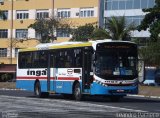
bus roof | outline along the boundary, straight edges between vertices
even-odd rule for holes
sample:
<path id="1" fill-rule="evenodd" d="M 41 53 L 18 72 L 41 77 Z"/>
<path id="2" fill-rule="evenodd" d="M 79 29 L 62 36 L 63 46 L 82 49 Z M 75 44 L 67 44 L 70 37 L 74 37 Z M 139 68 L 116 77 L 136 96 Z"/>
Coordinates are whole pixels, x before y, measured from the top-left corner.
<path id="1" fill-rule="evenodd" d="M 42 50 L 57 49 L 67 48 L 80 47 L 93 46 L 93 47 L 96 51 L 96 46 L 98 43 L 111 42 L 125 42 L 132 43 L 134 42 L 126 41 L 114 41 L 110 39 L 103 39 L 105 40 L 100 40 L 85 42 L 73 42 L 75 41 L 71 42 L 67 42 L 55 43 L 49 43 L 39 44 L 35 47 L 34 47 L 23 49 L 18 50 L 21 52 L 30 51 Z"/>

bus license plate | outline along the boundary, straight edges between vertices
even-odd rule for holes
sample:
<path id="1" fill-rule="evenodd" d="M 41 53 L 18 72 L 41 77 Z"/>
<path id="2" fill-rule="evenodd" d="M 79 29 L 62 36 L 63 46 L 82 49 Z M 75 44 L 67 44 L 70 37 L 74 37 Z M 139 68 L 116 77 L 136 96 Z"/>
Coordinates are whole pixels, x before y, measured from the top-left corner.
<path id="1" fill-rule="evenodd" d="M 124 92 L 124 90 L 117 90 L 117 92 Z"/>

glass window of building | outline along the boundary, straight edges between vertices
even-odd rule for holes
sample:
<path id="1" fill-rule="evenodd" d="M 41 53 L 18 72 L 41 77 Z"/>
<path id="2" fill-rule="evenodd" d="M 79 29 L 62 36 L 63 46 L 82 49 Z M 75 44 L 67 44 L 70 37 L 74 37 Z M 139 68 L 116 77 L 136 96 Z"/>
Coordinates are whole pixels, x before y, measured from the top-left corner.
<path id="1" fill-rule="evenodd" d="M 133 9 L 133 0 L 127 0 L 126 3 L 126 9 Z"/>
<path id="2" fill-rule="evenodd" d="M 104 1 L 105 9 L 106 10 L 115 10 L 130 9 L 137 9 L 150 8 L 154 6 L 155 0 L 106 0 Z"/>
<path id="3" fill-rule="evenodd" d="M 148 8 L 152 8 L 154 6 L 155 2 L 155 0 L 148 0 Z"/>
<path id="4" fill-rule="evenodd" d="M 141 8 L 147 8 L 148 0 L 141 0 Z"/>
<path id="5" fill-rule="evenodd" d="M 111 10 L 112 8 L 112 2 L 109 0 L 106 2 L 105 3 L 105 10 Z"/>
<path id="6" fill-rule="evenodd" d="M 0 29 L 0 38 L 8 38 L 8 30 L 6 29 Z"/>
<path id="7" fill-rule="evenodd" d="M 36 39 L 42 39 L 42 37 L 40 33 L 36 32 L 35 35 L 36 33 Z"/>
<path id="8" fill-rule="evenodd" d="M 49 18 L 49 10 L 37 10 L 36 13 L 36 18 L 39 19 L 45 18 Z"/>
<path id="9" fill-rule="evenodd" d="M 0 48 L 0 57 L 7 57 L 7 48 Z"/>
<path id="10" fill-rule="evenodd" d="M 119 4 L 118 0 L 114 0 L 113 2 L 112 0 L 112 10 L 118 10 L 119 8 Z"/>
<path id="11" fill-rule="evenodd" d="M 134 9 L 140 9 L 140 0 L 134 0 Z"/>
<path id="12" fill-rule="evenodd" d="M 66 29 L 58 29 L 57 32 L 57 37 L 69 37 L 70 35 L 68 30 Z"/>
<path id="13" fill-rule="evenodd" d="M 71 16 L 71 10 L 69 9 L 58 9 L 57 12 L 57 16 L 60 18 L 70 18 Z"/>
<path id="14" fill-rule="evenodd" d="M 19 48 L 15 48 L 15 57 L 18 57 L 18 49 L 21 49 Z"/>
<path id="15" fill-rule="evenodd" d="M 19 39 L 23 39 L 28 37 L 28 29 L 16 29 L 16 38 Z"/>
<path id="16" fill-rule="evenodd" d="M 80 17 L 94 17 L 94 8 L 80 8 Z"/>
<path id="17" fill-rule="evenodd" d="M 143 20 L 144 16 L 126 16 L 125 19 L 126 17 L 127 24 L 135 23 L 133 24 L 136 26 L 140 25 L 140 24 L 142 20 Z"/>
<path id="18" fill-rule="evenodd" d="M 21 11 L 17 10 L 16 13 L 16 19 L 28 19 L 29 18 L 29 14 L 27 10 Z"/>
<path id="19" fill-rule="evenodd" d="M 125 8 L 126 4 L 126 0 L 120 0 L 119 3 L 119 8 L 120 10 L 123 9 L 127 9 Z"/>
<path id="20" fill-rule="evenodd" d="M 8 17 L 8 11 L 1 11 L 3 15 L 0 16 L 0 20 L 6 19 L 7 21 Z"/>

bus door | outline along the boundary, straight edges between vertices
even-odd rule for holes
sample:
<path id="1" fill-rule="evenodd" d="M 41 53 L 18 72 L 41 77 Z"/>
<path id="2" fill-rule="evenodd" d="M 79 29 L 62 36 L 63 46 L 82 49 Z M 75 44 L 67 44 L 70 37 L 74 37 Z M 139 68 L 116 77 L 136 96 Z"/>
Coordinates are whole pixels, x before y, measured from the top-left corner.
<path id="1" fill-rule="evenodd" d="M 91 60 L 92 54 L 88 47 L 85 47 L 83 51 L 83 59 L 82 74 L 82 90 L 84 93 L 84 89 L 90 89 L 90 83 L 91 75 L 90 77 L 91 67 Z"/>
<path id="2" fill-rule="evenodd" d="M 48 64 L 49 62 L 48 71 L 49 69 L 48 73 L 47 82 L 49 91 L 51 91 L 55 92 L 56 88 L 56 73 L 55 60 L 56 56 L 54 52 L 51 52 L 48 59 L 49 59 Z"/>

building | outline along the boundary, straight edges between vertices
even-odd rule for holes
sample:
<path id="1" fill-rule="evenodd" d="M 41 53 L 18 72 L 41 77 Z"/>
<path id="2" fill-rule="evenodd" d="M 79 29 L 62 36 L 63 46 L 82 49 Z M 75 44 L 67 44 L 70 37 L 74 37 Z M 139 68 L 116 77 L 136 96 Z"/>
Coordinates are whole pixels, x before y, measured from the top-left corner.
<path id="1" fill-rule="evenodd" d="M 15 64 L 16 62 L 17 49 L 22 48 L 31 47 L 37 45 L 38 41 L 32 39 L 38 38 L 37 37 L 36 32 L 35 33 L 34 29 L 28 28 L 29 25 L 34 23 L 36 18 L 48 18 L 52 16 L 53 15 L 56 17 L 60 17 L 67 18 L 68 21 L 72 22 L 72 26 L 76 27 L 88 23 L 98 22 L 98 0 L 80 0 L 82 1 L 76 0 L 64 0 L 0 0 L 1 1 L 0 8 L 5 14 L 7 19 L 3 21 L 1 16 L 0 21 L 0 63 L 7 64 Z M 57 38 L 57 42 L 68 41 L 71 37 L 71 35 L 63 29 L 59 29 L 56 33 Z M 19 41 L 22 39 L 31 39 L 22 43 L 22 42 Z M 12 57 L 11 55 L 12 52 Z"/>
<path id="2" fill-rule="evenodd" d="M 128 23 L 130 23 L 134 22 L 134 24 L 138 26 L 138 24 L 139 26 L 146 13 L 145 13 L 141 10 L 144 8 L 150 8 L 154 6 L 155 0 L 102 0 L 101 7 L 103 7 L 104 11 L 103 17 L 101 17 L 101 21 L 104 21 L 101 24 L 102 28 L 103 27 L 105 26 L 105 22 L 106 18 L 108 18 L 112 16 L 125 16 L 126 19 Z M 139 38 L 144 39 L 148 38 L 150 35 L 151 34 L 147 31 L 143 31 L 139 32 L 138 31 L 134 31 L 133 33 L 132 31 L 132 36 L 135 37 Z"/>
<path id="3" fill-rule="evenodd" d="M 72 27 L 76 27 L 81 25 L 85 25 L 87 23 L 93 23 L 98 22 L 98 0 L 44 0 L 0 0 L 0 9 L 5 15 L 7 20 L 3 20 L 3 17 L 0 17 L 0 63 L 1 67 L 6 69 L 8 67 L 8 70 L 10 70 L 9 66 L 6 66 L 6 64 L 16 64 L 17 53 L 20 48 L 32 47 L 38 44 L 39 43 L 37 39 L 38 37 L 34 29 L 28 28 L 29 25 L 34 23 L 36 19 L 41 18 L 48 18 L 53 16 L 56 17 L 63 18 L 67 19 L 67 21 L 71 22 Z M 72 37 L 65 29 L 58 29 L 55 34 L 57 38 L 56 42 L 60 42 L 67 41 Z M 22 42 L 22 39 L 26 40 Z"/>

